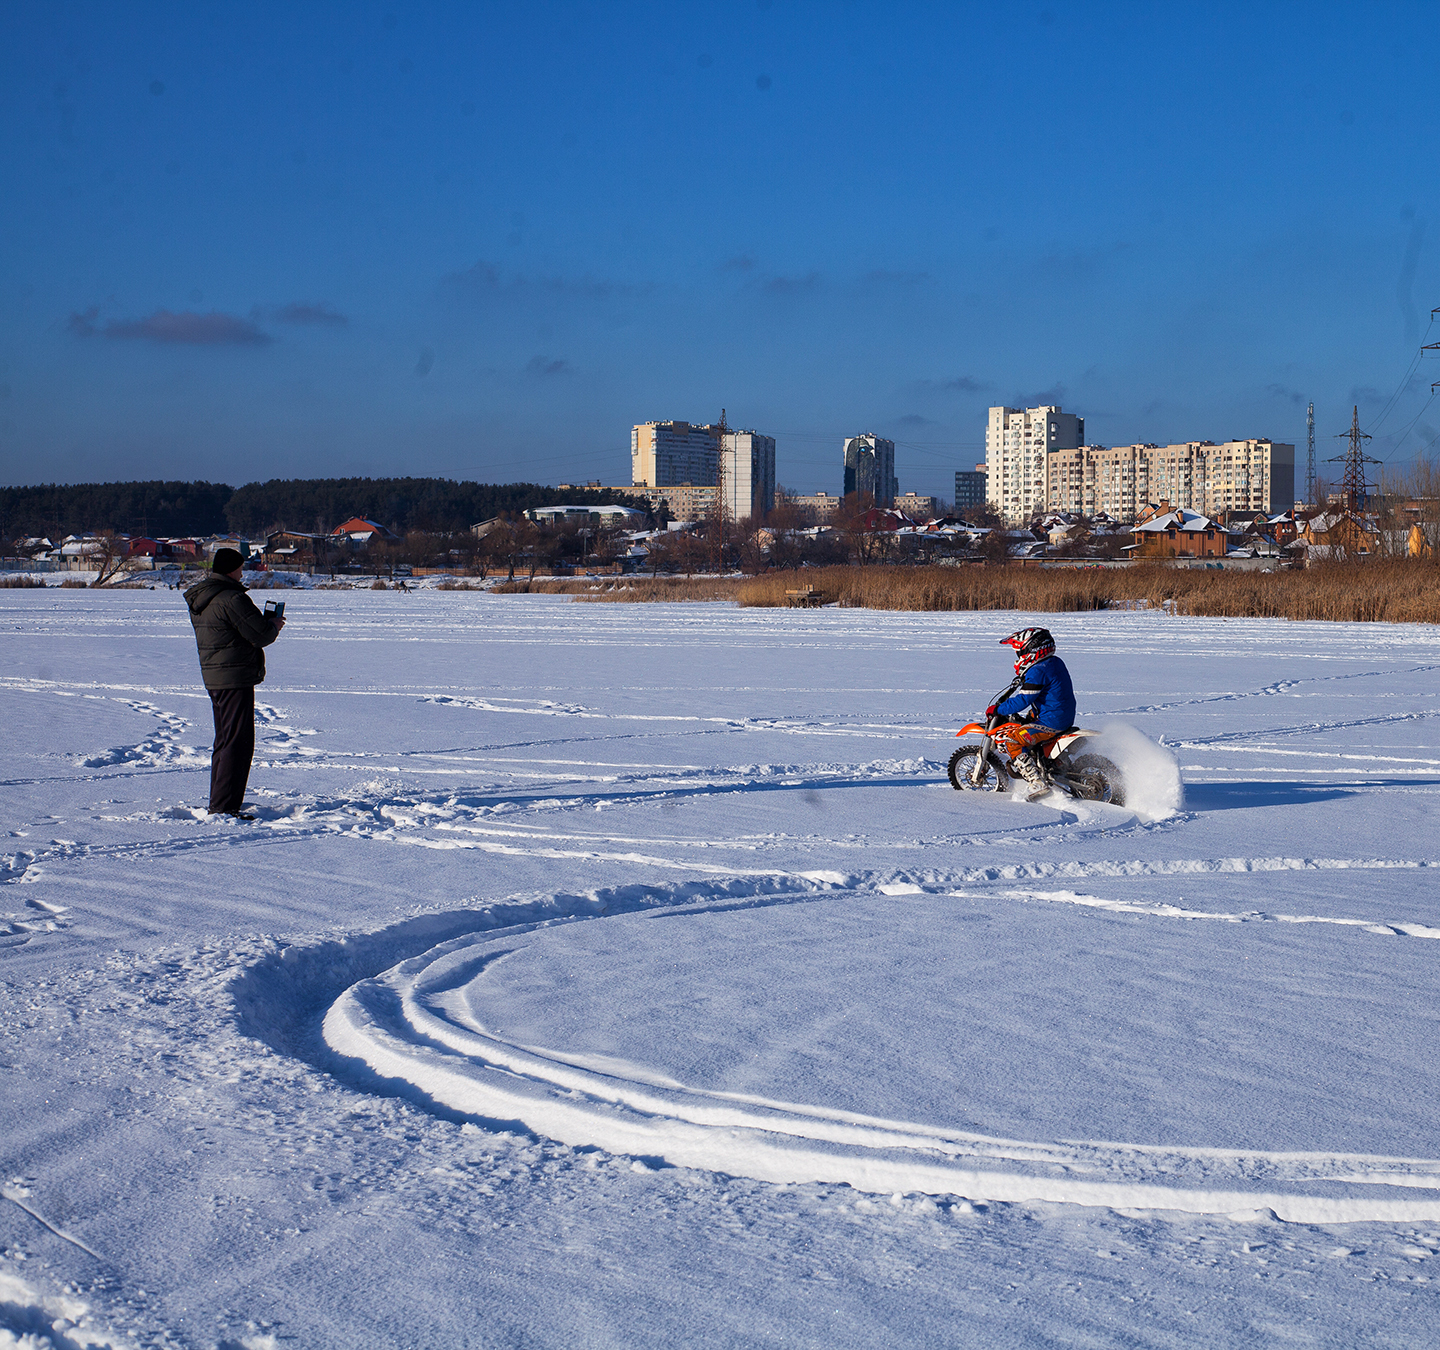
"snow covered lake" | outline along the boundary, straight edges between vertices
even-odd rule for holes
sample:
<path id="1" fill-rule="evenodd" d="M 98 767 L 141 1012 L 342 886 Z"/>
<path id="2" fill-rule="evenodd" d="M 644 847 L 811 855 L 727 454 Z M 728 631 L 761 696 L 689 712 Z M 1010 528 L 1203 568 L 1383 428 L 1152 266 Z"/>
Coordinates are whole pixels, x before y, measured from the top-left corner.
<path id="1" fill-rule="evenodd" d="M 1427 1345 L 1440 1321 L 1440 736 L 1440 633 L 1428 628 L 1187 619 L 1147 613 L 1038 616 L 603 604 L 477 593 L 297 592 L 260 689 L 253 823 L 207 820 L 209 713 L 183 603 L 174 592 L 0 591 L 0 1346 L 346 1346 Z M 1075 679 L 1082 724 L 1133 726 L 1179 759 L 1184 802 L 1145 790 L 1122 808 L 953 792 L 943 770 L 957 731 L 1009 679 L 1002 635 L 1030 620 L 1050 626 Z"/>

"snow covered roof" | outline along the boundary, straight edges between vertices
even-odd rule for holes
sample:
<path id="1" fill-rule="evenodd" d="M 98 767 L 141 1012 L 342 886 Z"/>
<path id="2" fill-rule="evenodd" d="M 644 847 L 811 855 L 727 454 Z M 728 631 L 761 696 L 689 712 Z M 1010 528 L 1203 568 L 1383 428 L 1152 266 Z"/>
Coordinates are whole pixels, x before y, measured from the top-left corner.
<path id="1" fill-rule="evenodd" d="M 618 505 L 606 505 L 556 505 L 531 508 L 524 513 L 533 520 L 544 518 L 550 519 L 596 515 L 606 518 L 644 518 L 646 512 Z"/>
<path id="2" fill-rule="evenodd" d="M 1144 523 L 1133 527 L 1132 533 L 1161 533 L 1173 529 L 1190 532 L 1201 532 L 1218 528 L 1223 530 L 1224 526 L 1217 526 L 1213 520 L 1189 509 L 1182 508 L 1155 517 Z"/>

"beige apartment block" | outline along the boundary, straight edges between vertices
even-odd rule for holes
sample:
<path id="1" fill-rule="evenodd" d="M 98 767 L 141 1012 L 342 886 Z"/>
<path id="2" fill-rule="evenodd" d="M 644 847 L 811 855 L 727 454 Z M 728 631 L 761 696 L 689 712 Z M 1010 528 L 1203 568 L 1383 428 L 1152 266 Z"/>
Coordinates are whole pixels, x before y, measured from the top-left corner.
<path id="1" fill-rule="evenodd" d="M 1063 412 L 1059 405 L 1043 405 L 1025 409 L 990 407 L 986 431 L 986 499 L 1008 523 L 1018 523 L 1047 508 L 1048 482 L 1048 459 L 1051 452 L 1081 446 L 1084 441 L 1084 418 Z"/>
<path id="2" fill-rule="evenodd" d="M 1163 501 L 1212 517 L 1227 512 L 1287 510 L 1294 498 L 1295 446 L 1258 438 L 1219 443 L 1205 441 L 1166 445 L 1141 444 L 1115 447 L 1091 446 L 1056 452 L 1048 457 L 1046 509 L 1093 515 L 1102 511 L 1119 520 L 1133 520 L 1148 503 Z"/>
<path id="3" fill-rule="evenodd" d="M 632 430 L 632 484 L 637 487 L 657 487 L 687 484 L 714 484 L 716 480 L 720 432 L 718 427 L 677 421 L 636 424 Z"/>
<path id="4" fill-rule="evenodd" d="M 662 503 L 667 507 L 671 520 L 694 522 L 711 517 L 714 512 L 717 490 L 713 484 L 692 484 L 687 483 L 660 487 L 643 488 L 631 486 L 622 490 L 647 501 L 652 508 L 658 508 Z"/>
<path id="5" fill-rule="evenodd" d="M 1131 521 L 1148 500 L 1149 451 L 1155 447 L 1139 445 L 1109 448 L 1094 445 L 1058 450 L 1048 457 L 1046 509 L 1090 516 L 1103 512 L 1116 520 Z"/>
<path id="6" fill-rule="evenodd" d="M 914 519 L 924 520 L 933 518 L 937 515 L 938 501 L 933 495 L 919 494 L 912 491 L 895 496 L 892 508 Z"/>
<path id="7" fill-rule="evenodd" d="M 1294 502 L 1295 451 L 1293 444 L 1275 443 L 1263 437 L 1219 443 L 1205 441 L 1142 447 L 1147 458 L 1146 496 L 1137 509 L 1149 501 L 1169 500 L 1173 507 L 1187 508 L 1211 517 L 1233 511 L 1272 511 L 1288 509 Z"/>
<path id="8" fill-rule="evenodd" d="M 828 524 L 838 511 L 843 501 L 842 497 L 821 490 L 813 494 L 793 496 L 792 501 L 797 508 L 806 513 L 808 518 L 816 525 Z"/>

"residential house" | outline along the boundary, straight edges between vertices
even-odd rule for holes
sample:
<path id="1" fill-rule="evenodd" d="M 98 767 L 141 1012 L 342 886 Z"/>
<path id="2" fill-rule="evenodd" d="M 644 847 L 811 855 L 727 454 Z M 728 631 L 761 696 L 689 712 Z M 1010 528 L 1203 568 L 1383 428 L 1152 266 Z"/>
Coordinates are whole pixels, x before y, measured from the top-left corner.
<path id="1" fill-rule="evenodd" d="M 1228 529 L 1210 518 L 1187 508 L 1171 510 L 1168 501 L 1163 501 L 1157 506 L 1148 506 L 1138 522 L 1130 531 L 1133 542 L 1123 550 L 1136 559 L 1205 558 L 1225 558 L 1233 537 Z"/>
<path id="2" fill-rule="evenodd" d="M 375 542 L 382 542 L 396 537 L 393 533 L 369 518 L 352 517 L 330 532 L 329 539 L 332 543 L 348 542 L 365 546 Z"/>
<path id="3" fill-rule="evenodd" d="M 1307 563 L 1342 557 L 1369 557 L 1381 551 L 1381 538 L 1378 528 L 1372 520 L 1346 510 L 1332 510 L 1316 515 L 1306 522 L 1297 542 L 1304 548 Z"/>
<path id="4" fill-rule="evenodd" d="M 289 531 L 278 531 L 268 536 L 262 552 L 266 563 L 272 566 L 313 567 L 324 558 L 327 536 Z"/>

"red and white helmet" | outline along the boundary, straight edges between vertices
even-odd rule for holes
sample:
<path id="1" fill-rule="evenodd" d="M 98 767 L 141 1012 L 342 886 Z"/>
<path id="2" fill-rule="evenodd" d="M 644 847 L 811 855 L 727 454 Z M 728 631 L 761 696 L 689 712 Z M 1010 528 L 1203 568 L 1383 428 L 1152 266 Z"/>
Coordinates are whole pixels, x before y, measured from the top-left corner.
<path id="1" fill-rule="evenodd" d="M 1014 664 L 1015 674 L 1020 674 L 1031 666 L 1055 654 L 1055 642 L 1050 632 L 1046 628 L 1030 627 L 1018 630 L 1000 641 L 1002 645 L 1012 647 L 1017 653 Z"/>

